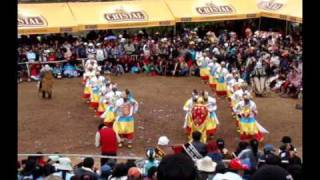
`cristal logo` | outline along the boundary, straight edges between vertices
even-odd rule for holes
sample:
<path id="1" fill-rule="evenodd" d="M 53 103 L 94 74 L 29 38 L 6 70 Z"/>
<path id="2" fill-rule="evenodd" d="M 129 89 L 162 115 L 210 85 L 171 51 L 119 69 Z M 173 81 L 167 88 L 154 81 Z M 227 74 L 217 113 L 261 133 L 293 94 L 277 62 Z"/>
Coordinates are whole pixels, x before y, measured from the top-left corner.
<path id="1" fill-rule="evenodd" d="M 285 4 L 274 2 L 276 1 L 273 0 L 269 1 L 262 1 L 258 3 L 258 6 L 260 9 L 269 10 L 275 11 L 281 9 L 284 5 Z"/>
<path id="2" fill-rule="evenodd" d="M 196 10 L 199 14 L 205 15 L 218 14 L 231 14 L 235 12 L 235 8 L 233 6 L 229 5 L 215 5 L 214 3 L 210 2 L 211 3 L 206 3 L 206 5 L 202 7 L 197 7 Z"/>
<path id="3" fill-rule="evenodd" d="M 41 16 L 27 16 L 20 14 L 18 14 L 18 20 L 17 18 L 18 27 L 40 27 L 47 26 L 47 22 L 45 18 Z"/>
<path id="4" fill-rule="evenodd" d="M 143 21 L 147 20 L 147 16 L 145 12 L 143 11 L 136 11 L 128 12 L 123 9 L 118 9 L 114 11 L 116 12 L 108 13 L 107 13 L 104 15 L 106 20 L 112 22 L 130 21 Z"/>

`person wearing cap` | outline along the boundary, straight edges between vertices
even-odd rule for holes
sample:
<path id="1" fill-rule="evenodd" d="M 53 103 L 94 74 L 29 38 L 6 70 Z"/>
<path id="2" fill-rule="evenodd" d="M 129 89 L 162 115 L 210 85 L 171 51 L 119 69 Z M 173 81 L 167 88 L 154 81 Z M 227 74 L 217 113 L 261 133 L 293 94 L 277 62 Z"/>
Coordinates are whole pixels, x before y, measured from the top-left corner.
<path id="1" fill-rule="evenodd" d="M 107 54 L 105 50 L 103 48 L 101 44 L 102 43 L 97 43 L 96 46 L 97 46 L 96 51 L 96 58 L 98 65 L 101 65 L 99 66 L 103 65 L 103 61 L 107 58 Z"/>
<path id="2" fill-rule="evenodd" d="M 132 148 L 132 143 L 134 132 L 134 119 L 133 115 L 138 112 L 138 103 L 135 99 L 131 98 L 124 92 L 123 92 L 120 99 L 117 100 L 116 105 L 115 111 L 116 113 L 116 118 L 113 127 L 114 129 L 121 138 L 121 142 L 117 145 L 122 148 L 124 140 L 127 140 L 127 146 L 128 148 Z"/>
<path id="3" fill-rule="evenodd" d="M 136 167 L 131 167 L 128 171 L 128 180 L 141 180 L 142 178 L 142 174 L 140 169 Z"/>
<path id="4" fill-rule="evenodd" d="M 214 135 L 216 133 L 217 129 L 217 125 L 219 125 L 219 121 L 216 113 L 217 109 L 217 105 L 216 100 L 214 97 L 208 95 L 210 94 L 206 91 L 203 91 L 202 94 L 203 100 L 204 98 L 204 103 L 207 107 L 209 112 L 209 116 L 212 121 L 213 130 L 211 134 L 212 135 Z"/>
<path id="5" fill-rule="evenodd" d="M 105 100 L 104 104 L 106 104 L 105 110 L 103 114 L 99 117 L 102 118 L 105 125 L 111 127 L 112 127 L 116 117 L 116 111 L 115 113 L 116 105 L 116 101 L 120 98 L 121 92 L 115 87 L 110 87 L 111 89 L 112 90 L 105 94 Z M 112 83 L 109 85 L 112 86 Z"/>
<path id="6" fill-rule="evenodd" d="M 208 64 L 209 63 L 207 59 L 204 59 L 206 58 L 202 55 L 196 59 L 197 65 L 199 66 L 200 70 L 200 76 L 202 80 L 202 81 L 207 82 L 209 79 L 209 73 L 210 75 L 209 71 Z"/>
<path id="7" fill-rule="evenodd" d="M 214 134 L 216 130 L 213 121 L 210 117 L 210 114 L 208 108 L 205 104 L 204 97 L 200 96 L 194 101 L 196 101 L 193 105 L 191 111 L 192 112 L 188 114 L 187 127 L 188 137 L 190 141 L 192 140 L 192 136 L 193 132 L 199 131 L 202 135 L 201 136 L 201 142 L 206 143 L 207 141 L 207 137 L 212 135 Z"/>
<path id="8" fill-rule="evenodd" d="M 169 145 L 170 140 L 169 140 L 167 136 L 162 136 L 160 137 L 159 137 L 157 145 L 155 149 L 156 157 L 157 159 L 161 159 L 166 155 L 175 153 L 174 152 L 172 148 L 173 147 Z"/>
<path id="9" fill-rule="evenodd" d="M 250 95 L 249 92 L 245 92 L 243 96 L 243 100 L 242 100 L 237 104 L 233 110 L 237 115 L 239 117 L 240 139 L 243 140 L 248 140 L 255 139 L 259 141 L 263 141 L 263 133 L 268 133 L 268 131 L 263 128 L 256 120 L 256 116 L 258 112 L 257 109 L 255 102 L 250 99 Z"/>
<path id="10" fill-rule="evenodd" d="M 46 98 L 46 95 L 48 95 L 48 98 L 51 99 L 52 97 L 53 81 L 54 76 L 53 76 L 51 67 L 50 66 L 46 64 L 42 69 L 40 73 L 39 90 L 42 94 L 42 98 Z"/>
<path id="11" fill-rule="evenodd" d="M 99 104 L 96 112 L 96 116 L 99 117 L 105 112 L 107 106 L 106 101 L 106 96 L 105 96 L 107 92 L 107 89 L 105 85 L 101 85 L 99 97 L 100 97 L 99 100 Z"/>
<path id="12" fill-rule="evenodd" d="M 215 61 L 218 60 L 214 57 L 213 57 L 211 62 L 210 62 L 208 66 L 209 66 L 209 72 L 210 70 L 209 79 L 209 86 L 214 90 L 216 90 L 217 82 L 217 80 L 215 76 L 216 74 L 217 69 L 220 68 L 220 64 Z"/>
<path id="13" fill-rule="evenodd" d="M 228 70 L 225 67 L 225 62 L 223 61 L 219 64 L 221 65 L 216 71 L 215 76 L 217 80 L 216 90 L 216 94 L 220 96 L 225 96 L 227 95 L 227 91 L 226 76 L 228 74 Z"/>
<path id="14" fill-rule="evenodd" d="M 288 171 L 278 166 L 272 165 L 265 165 L 264 167 L 260 168 L 253 174 L 252 179 L 253 180 L 289 180 L 293 180 L 293 178 L 289 173 Z"/>
<path id="15" fill-rule="evenodd" d="M 60 157 L 58 161 L 60 162 L 56 165 L 57 172 L 52 174 L 54 175 L 52 176 L 57 176 L 62 178 L 64 180 L 71 180 L 71 179 L 74 175 L 72 171 L 73 171 L 73 169 L 72 164 L 70 158 L 64 157 Z"/>
<path id="16" fill-rule="evenodd" d="M 213 178 L 215 170 L 216 170 L 217 163 L 213 161 L 212 160 L 209 156 L 206 156 L 201 159 L 197 160 L 196 163 L 195 162 L 198 172 L 198 178 L 201 179 L 209 179 Z"/>
<path id="17" fill-rule="evenodd" d="M 95 48 L 93 43 L 90 42 L 88 45 L 87 50 L 86 48 L 87 57 L 90 59 L 95 59 L 96 57 L 96 48 Z"/>
<path id="18" fill-rule="evenodd" d="M 146 150 L 146 154 L 147 160 L 145 160 L 142 170 L 142 174 L 145 176 L 147 176 L 148 172 L 151 167 L 158 167 L 160 162 L 160 161 L 156 159 L 156 152 L 154 148 L 150 148 Z"/>
<path id="19" fill-rule="evenodd" d="M 243 178 L 239 175 L 233 172 L 227 172 L 223 174 L 221 173 L 217 173 L 212 180 L 243 180 Z"/>
<path id="20" fill-rule="evenodd" d="M 183 109 L 185 112 L 185 119 L 184 123 L 183 128 L 187 128 L 187 123 L 188 115 L 191 111 L 192 109 L 193 103 L 195 103 L 199 95 L 198 91 L 195 88 L 192 92 L 192 97 L 187 100 L 184 104 Z"/>
<path id="21" fill-rule="evenodd" d="M 99 98 L 100 100 L 99 93 L 100 89 L 98 80 L 96 77 L 96 79 L 92 84 L 91 89 L 90 104 L 90 108 L 94 109 L 96 112 L 97 107 L 98 109 L 99 103 Z"/>

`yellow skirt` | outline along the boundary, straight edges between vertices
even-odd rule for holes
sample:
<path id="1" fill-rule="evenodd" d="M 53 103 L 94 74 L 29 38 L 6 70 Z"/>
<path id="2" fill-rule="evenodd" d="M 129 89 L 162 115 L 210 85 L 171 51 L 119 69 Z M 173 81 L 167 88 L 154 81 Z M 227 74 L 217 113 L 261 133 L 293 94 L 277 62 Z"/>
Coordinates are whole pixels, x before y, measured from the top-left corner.
<path id="1" fill-rule="evenodd" d="M 132 116 L 128 117 L 121 117 L 113 124 L 113 128 L 119 135 L 124 134 L 130 134 L 134 132 L 134 120 Z"/>
<path id="2" fill-rule="evenodd" d="M 226 83 L 220 83 L 218 82 L 216 87 L 216 91 L 217 95 L 227 95 L 227 87 Z"/>
<path id="3" fill-rule="evenodd" d="M 206 80 L 210 79 L 209 78 L 210 72 L 209 74 L 209 70 L 206 66 L 206 68 L 200 68 L 200 75 L 201 79 Z"/>
<path id="4" fill-rule="evenodd" d="M 211 74 L 209 77 L 209 84 L 212 88 L 216 88 L 217 83 L 217 79 L 213 76 Z"/>

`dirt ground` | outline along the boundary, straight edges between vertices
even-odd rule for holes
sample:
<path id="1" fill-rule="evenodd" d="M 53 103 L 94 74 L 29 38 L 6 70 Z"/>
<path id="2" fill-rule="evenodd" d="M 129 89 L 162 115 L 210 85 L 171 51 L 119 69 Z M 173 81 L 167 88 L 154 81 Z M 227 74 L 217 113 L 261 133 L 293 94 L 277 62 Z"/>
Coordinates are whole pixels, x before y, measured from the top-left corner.
<path id="1" fill-rule="evenodd" d="M 81 85 L 80 78 L 72 79 L 55 80 L 53 100 L 42 100 L 38 94 L 35 82 L 27 83 L 29 82 L 18 84 L 18 153 L 34 153 L 40 151 L 44 153 L 55 153 L 53 152 L 80 154 L 99 154 L 99 149 L 94 146 L 94 140 L 96 131 L 101 120 L 94 117 L 94 112 L 90 110 L 81 97 L 83 90 Z M 122 90 L 129 87 L 139 104 L 139 111 L 135 117 L 135 138 L 132 150 L 125 148 L 120 149 L 119 155 L 138 156 L 143 156 L 145 148 L 156 144 L 158 138 L 162 135 L 166 135 L 170 139 L 170 143 L 186 143 L 186 137 L 182 128 L 184 120 L 184 114 L 182 108 L 185 101 L 190 98 L 192 89 L 205 90 L 210 90 L 208 86 L 202 83 L 199 78 L 195 77 L 182 78 L 172 77 L 152 77 L 144 75 L 134 75 L 129 74 L 112 78 L 112 81 L 116 82 Z M 271 133 L 266 135 L 264 143 L 271 143 L 279 147 L 279 142 L 282 136 L 287 135 L 291 136 L 296 147 L 302 154 L 302 111 L 294 109 L 298 100 L 286 98 L 281 98 L 276 95 L 272 97 L 260 98 L 254 98 L 259 112 L 257 120 Z M 239 141 L 239 135 L 236 131 L 234 121 L 231 116 L 231 112 L 225 99 L 217 98 L 218 108 L 217 113 L 220 123 L 216 137 L 224 137 L 227 148 L 233 151 Z"/>

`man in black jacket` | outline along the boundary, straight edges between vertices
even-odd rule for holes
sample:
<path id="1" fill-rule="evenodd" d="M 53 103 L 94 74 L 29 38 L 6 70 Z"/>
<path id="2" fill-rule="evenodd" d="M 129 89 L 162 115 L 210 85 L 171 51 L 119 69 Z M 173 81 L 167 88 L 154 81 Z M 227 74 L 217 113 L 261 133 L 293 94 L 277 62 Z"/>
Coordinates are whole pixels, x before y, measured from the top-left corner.
<path id="1" fill-rule="evenodd" d="M 84 159 L 82 167 L 79 167 L 75 172 L 75 176 L 80 179 L 85 176 L 90 176 L 90 179 L 98 180 L 99 178 L 99 176 L 95 173 L 93 169 L 94 165 L 94 159 L 90 157 L 88 157 Z"/>

